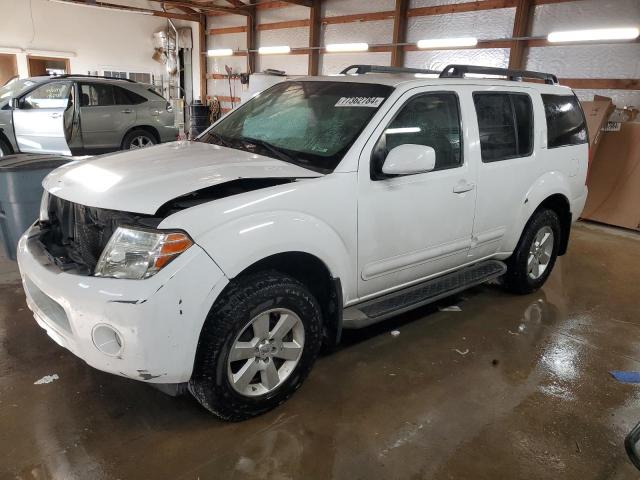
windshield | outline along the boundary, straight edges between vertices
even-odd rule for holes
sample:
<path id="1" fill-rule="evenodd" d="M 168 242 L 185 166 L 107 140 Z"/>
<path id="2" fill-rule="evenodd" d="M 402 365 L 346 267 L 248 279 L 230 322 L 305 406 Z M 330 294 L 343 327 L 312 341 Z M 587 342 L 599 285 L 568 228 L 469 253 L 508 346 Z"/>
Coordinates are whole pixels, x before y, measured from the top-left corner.
<path id="1" fill-rule="evenodd" d="M 276 158 L 324 173 L 333 171 L 361 132 L 391 92 L 393 87 L 377 84 L 319 81 L 282 82 L 258 95 L 234 111 L 199 137 L 198 141 L 213 143 L 258 153 Z"/>
<path id="2" fill-rule="evenodd" d="M 28 79 L 21 79 L 15 78 L 8 81 L 4 86 L 0 87 L 0 102 L 5 102 L 10 98 L 14 97 L 31 86 L 36 85 L 36 83 Z"/>

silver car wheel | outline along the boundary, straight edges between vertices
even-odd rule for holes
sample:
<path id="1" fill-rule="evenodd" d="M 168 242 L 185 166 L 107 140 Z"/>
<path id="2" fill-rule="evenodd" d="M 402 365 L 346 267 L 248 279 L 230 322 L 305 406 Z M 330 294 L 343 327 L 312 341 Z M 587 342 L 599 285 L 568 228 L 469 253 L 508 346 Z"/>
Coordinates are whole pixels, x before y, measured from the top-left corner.
<path id="1" fill-rule="evenodd" d="M 271 392 L 284 383 L 299 363 L 304 347 L 305 334 L 303 322 L 298 315 L 289 309 L 277 308 L 260 313 L 249 322 L 236 338 L 231 347 L 227 362 L 228 379 L 231 385 L 236 392 L 246 396 L 259 396 Z"/>
<path id="2" fill-rule="evenodd" d="M 0 158 L 5 156 L 6 154 L 3 149 L 3 146 L 1 141 L 0 144 Z"/>
<path id="3" fill-rule="evenodd" d="M 129 148 L 132 149 L 136 149 L 145 148 L 154 145 L 154 141 L 150 138 L 146 136 L 137 136 L 135 137 L 131 140 Z"/>
<path id="4" fill-rule="evenodd" d="M 527 270 L 529 278 L 536 280 L 542 276 L 547 269 L 551 260 L 554 246 L 554 234 L 552 229 L 548 226 L 543 226 L 536 234 L 530 248 L 527 264 Z"/>

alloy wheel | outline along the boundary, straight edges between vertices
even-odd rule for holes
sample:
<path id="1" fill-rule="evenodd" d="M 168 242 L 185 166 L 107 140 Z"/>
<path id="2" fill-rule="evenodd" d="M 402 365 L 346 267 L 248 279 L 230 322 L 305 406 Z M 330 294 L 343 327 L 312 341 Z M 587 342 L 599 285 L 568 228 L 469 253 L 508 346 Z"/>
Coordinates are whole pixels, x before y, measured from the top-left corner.
<path id="1" fill-rule="evenodd" d="M 154 145 L 154 143 L 152 139 L 146 136 L 137 136 L 132 139 L 130 143 L 130 149 L 136 149 L 145 148 Z"/>
<path id="2" fill-rule="evenodd" d="M 236 338 L 231 347 L 227 362 L 228 380 L 235 391 L 246 396 L 259 396 L 273 391 L 283 384 L 299 363 L 304 347 L 305 334 L 303 322 L 298 315 L 290 310 L 282 308 L 267 310 L 254 317 L 245 327 Z"/>
<path id="3" fill-rule="evenodd" d="M 548 226 L 543 226 L 536 234 L 530 248 L 527 263 L 527 272 L 530 279 L 536 280 L 544 274 L 548 267 L 551 260 L 554 246 L 554 234 L 552 229 Z"/>

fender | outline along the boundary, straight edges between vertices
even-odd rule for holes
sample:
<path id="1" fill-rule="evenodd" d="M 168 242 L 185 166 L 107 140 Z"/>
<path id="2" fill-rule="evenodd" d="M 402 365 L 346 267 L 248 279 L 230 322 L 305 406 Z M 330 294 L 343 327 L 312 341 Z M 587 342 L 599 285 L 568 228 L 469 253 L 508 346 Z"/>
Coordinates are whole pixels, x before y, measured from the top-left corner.
<path id="1" fill-rule="evenodd" d="M 355 292 L 353 268 L 354 259 L 349 254 L 349 248 L 340 235 L 328 224 L 316 217 L 295 211 L 278 211 L 265 215 L 264 213 L 245 216 L 219 226 L 197 239 L 197 243 L 207 252 L 228 278 L 234 278 L 244 270 L 260 260 L 276 254 L 290 252 L 303 252 L 314 256 L 324 263 L 330 272 L 332 277 L 341 279 L 344 299 L 351 292 Z"/>
<path id="2" fill-rule="evenodd" d="M 517 245 L 526 224 L 532 215 L 545 199 L 555 194 L 562 194 L 570 205 L 570 184 L 568 178 L 561 171 L 552 171 L 545 173 L 536 180 L 522 198 L 520 212 L 510 232 L 504 239 L 501 247 L 501 251 L 508 252 L 514 251 Z"/>

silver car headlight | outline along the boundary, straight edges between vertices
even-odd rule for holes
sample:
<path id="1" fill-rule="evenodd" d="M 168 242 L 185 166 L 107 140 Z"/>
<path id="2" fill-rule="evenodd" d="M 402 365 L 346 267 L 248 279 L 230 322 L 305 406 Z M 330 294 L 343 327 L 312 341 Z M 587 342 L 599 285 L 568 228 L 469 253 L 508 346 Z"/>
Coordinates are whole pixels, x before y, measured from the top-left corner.
<path id="1" fill-rule="evenodd" d="M 194 244 L 186 233 L 178 231 L 146 230 L 119 226 L 110 239 L 100 257 L 95 270 L 95 276 L 129 279 L 141 279 L 151 277 L 167 265 L 174 259 Z"/>
<path id="2" fill-rule="evenodd" d="M 49 206 L 49 194 L 45 189 L 44 191 L 41 200 L 39 214 L 39 220 L 42 221 L 48 221 L 49 219 L 48 204 Z"/>

